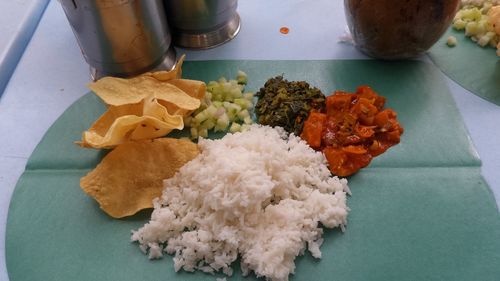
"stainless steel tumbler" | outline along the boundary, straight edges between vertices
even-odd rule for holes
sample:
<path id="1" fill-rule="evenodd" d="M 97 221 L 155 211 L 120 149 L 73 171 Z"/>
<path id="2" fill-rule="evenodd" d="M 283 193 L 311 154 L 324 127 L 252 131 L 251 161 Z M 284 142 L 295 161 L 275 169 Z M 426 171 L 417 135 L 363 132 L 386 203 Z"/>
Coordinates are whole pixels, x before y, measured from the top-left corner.
<path id="1" fill-rule="evenodd" d="M 123 77 L 136 75 L 154 68 L 169 69 L 175 64 L 175 51 L 171 45 L 171 38 L 162 0 L 59 0 L 69 21 L 85 59 L 91 67 L 91 74 L 94 79 L 109 75 Z"/>
<path id="2" fill-rule="evenodd" d="M 181 47 L 202 49 L 214 47 L 224 43 L 230 40 L 236 36 L 240 29 L 240 18 L 237 12 L 237 0 L 164 0 L 167 17 L 172 33 L 174 44 Z"/>

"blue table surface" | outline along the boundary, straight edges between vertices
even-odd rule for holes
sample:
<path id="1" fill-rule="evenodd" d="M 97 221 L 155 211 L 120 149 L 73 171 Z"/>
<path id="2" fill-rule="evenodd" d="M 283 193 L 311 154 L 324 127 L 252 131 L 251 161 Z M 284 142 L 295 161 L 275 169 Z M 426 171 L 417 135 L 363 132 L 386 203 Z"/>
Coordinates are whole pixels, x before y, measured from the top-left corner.
<path id="1" fill-rule="evenodd" d="M 0 88 L 0 97 L 9 80 L 37 26 L 45 8 L 50 0 L 10 0 L 0 2 Z"/>
<path id="2" fill-rule="evenodd" d="M 27 46 L 0 100 L 0 164 L 0 239 L 4 239 L 8 208 L 11 195 L 30 155 L 46 131 L 65 109 L 88 91 L 85 86 L 90 80 L 88 67 L 84 60 L 60 5 L 57 1 L 50 1 L 37 28 Z M 213 49 L 202 51 L 190 51 L 178 49 L 178 53 L 186 53 L 189 60 L 219 59 L 261 59 L 265 60 L 328 59 L 368 59 L 351 45 L 337 42 L 345 32 L 346 26 L 342 1 L 318 0 L 313 1 L 299 0 L 240 0 L 238 10 L 242 19 L 242 27 L 239 35 L 228 43 Z M 500 120 L 500 107 L 490 103 L 472 94 L 446 77 L 450 89 L 461 113 L 472 140 L 483 162 L 482 173 L 490 186 L 498 204 L 500 200 L 500 132 L 494 120 Z M 2 27 L 0 42 L 0 53 L 4 54 L 5 47 L 20 29 Z M 0 243 L 0 281 L 9 280 L 5 266 L 4 243 Z M 4 21 L 1 17 L 10 16 L 16 18 L 3 8 L 6 1 L 0 1 L 0 26 Z M 15 1 L 31 7 L 35 1 L 39 4 L 45 0 Z M 281 34 L 278 29 L 283 26 L 290 27 L 290 33 L 286 35 Z M 431 63 L 427 56 L 418 59 Z M 9 38 L 5 38 L 2 34 L 8 34 Z"/>

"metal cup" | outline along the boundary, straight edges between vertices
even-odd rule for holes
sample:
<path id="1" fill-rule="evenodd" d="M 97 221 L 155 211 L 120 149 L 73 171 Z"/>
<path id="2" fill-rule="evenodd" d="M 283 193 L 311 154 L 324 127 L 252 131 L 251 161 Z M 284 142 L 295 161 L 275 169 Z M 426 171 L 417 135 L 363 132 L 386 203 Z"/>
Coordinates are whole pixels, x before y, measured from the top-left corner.
<path id="1" fill-rule="evenodd" d="M 59 0 L 69 21 L 85 59 L 91 68 L 91 74 L 94 79 L 109 75 L 124 77 L 136 75 L 154 68 L 163 69 L 171 69 L 175 63 L 175 51 L 171 45 L 171 36 L 169 31 L 162 0 Z"/>
<path id="2" fill-rule="evenodd" d="M 230 40 L 236 36 L 240 29 L 240 17 L 236 11 L 237 7 L 237 0 L 164 0 L 167 17 L 170 26 L 172 30 L 174 44 L 181 47 L 201 49 L 214 47 L 224 43 Z"/>

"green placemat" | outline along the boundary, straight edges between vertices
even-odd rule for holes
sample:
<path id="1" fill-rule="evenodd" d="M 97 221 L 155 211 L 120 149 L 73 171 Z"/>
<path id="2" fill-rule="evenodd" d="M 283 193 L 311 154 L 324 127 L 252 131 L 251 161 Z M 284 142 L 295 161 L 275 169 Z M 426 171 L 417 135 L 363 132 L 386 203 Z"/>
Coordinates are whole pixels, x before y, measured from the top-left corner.
<path id="1" fill-rule="evenodd" d="M 206 62 L 186 62 L 183 71 L 186 77 L 207 81 L 222 76 L 233 77 L 238 68 L 248 73 L 250 81 L 247 89 L 256 91 L 269 77 L 282 74 L 289 80 L 306 80 L 328 93 L 336 89 L 352 90 L 360 84 L 368 84 L 388 98 L 388 106 L 397 110 L 405 131 L 401 144 L 374 160 L 372 165 L 349 179 L 353 196 L 348 199 L 350 211 L 346 233 L 331 229 L 324 232 L 323 259 L 315 260 L 308 254 L 296 260 L 296 272 L 290 280 L 496 280 L 500 277 L 500 218 L 492 193 L 480 174 L 480 162 L 470 142 L 458 111 L 440 74 L 433 66 L 418 62 L 336 61 L 210 61 Z M 201 273 L 174 272 L 172 258 L 167 256 L 161 260 L 149 261 L 130 240 L 130 232 L 148 221 L 149 215 L 147 211 L 126 219 L 115 220 L 104 214 L 95 202 L 79 189 L 79 178 L 96 165 L 104 153 L 95 150 L 81 149 L 71 144 L 105 109 L 93 94 L 88 94 L 71 106 L 52 126 L 34 152 L 14 192 L 10 206 L 6 234 L 6 259 L 10 281 L 34 280 L 216 280 L 212 276 Z M 228 280 L 255 280 L 255 276 L 243 278 L 236 264 L 235 275 Z"/>
<path id="2" fill-rule="evenodd" d="M 465 36 L 464 32 L 454 30 L 451 27 L 436 44 L 430 50 L 429 55 L 435 64 L 449 77 L 464 88 L 481 97 L 500 106 L 500 59 L 496 54 L 495 49 L 491 47 L 482 48 L 470 39 Z M 458 42 L 457 46 L 451 48 L 446 45 L 447 38 L 451 35 L 455 36 Z"/>

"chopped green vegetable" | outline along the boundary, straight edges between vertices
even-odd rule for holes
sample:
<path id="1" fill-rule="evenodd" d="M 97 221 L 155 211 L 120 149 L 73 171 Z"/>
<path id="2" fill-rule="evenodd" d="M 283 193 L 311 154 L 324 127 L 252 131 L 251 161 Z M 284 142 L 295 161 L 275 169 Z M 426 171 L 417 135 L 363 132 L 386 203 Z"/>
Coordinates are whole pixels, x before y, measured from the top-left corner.
<path id="1" fill-rule="evenodd" d="M 457 42 L 457 41 L 456 37 L 452 36 L 449 36 L 447 39 L 447 40 L 446 44 L 450 47 L 452 47 L 456 46 Z"/>
<path id="2" fill-rule="evenodd" d="M 240 132 L 241 130 L 241 125 L 237 123 L 232 123 L 231 127 L 230 127 L 229 131 L 232 133 Z"/>
<path id="3" fill-rule="evenodd" d="M 498 44 L 500 37 L 495 31 L 495 26 L 491 23 L 489 10 L 494 6 L 491 0 L 479 1 L 462 1 L 462 5 L 460 10 L 456 14 L 453 21 L 453 28 L 457 30 L 464 30 L 466 36 L 470 37 L 472 41 L 483 47 L 489 45 L 494 47 Z M 448 46 L 455 46 L 456 44 L 447 42 Z"/>
<path id="4" fill-rule="evenodd" d="M 191 127 L 190 130 L 191 138 L 198 138 L 198 132 L 197 128 Z"/>
<path id="5" fill-rule="evenodd" d="M 248 125 L 253 123 L 250 111 L 253 107 L 254 93 L 244 93 L 244 88 L 248 81 L 247 75 L 243 71 L 239 71 L 235 80 L 228 80 L 223 76 L 217 81 L 210 81 L 207 85 L 207 91 L 203 100 L 199 108 L 189 117 L 184 118 L 186 128 L 191 126 L 191 138 L 194 139 L 201 137 L 207 138 L 209 129 L 216 132 L 229 130 L 232 133 L 248 129 Z"/>
<path id="6" fill-rule="evenodd" d="M 225 131 L 229 125 L 230 121 L 227 114 L 224 113 L 224 114 L 220 116 L 217 120 L 217 123 L 215 127 L 215 132 L 220 131 Z"/>
<path id="7" fill-rule="evenodd" d="M 213 119 L 208 119 L 202 123 L 198 128 L 201 129 L 205 129 L 209 130 L 214 128 L 216 124 L 215 123 Z"/>
<path id="8" fill-rule="evenodd" d="M 246 93 L 244 94 L 243 95 L 243 96 L 245 99 L 250 101 L 253 102 L 254 96 L 254 94 L 252 93 Z"/>
<path id="9" fill-rule="evenodd" d="M 198 133 L 199 135 L 199 137 L 206 138 L 208 137 L 208 130 L 206 129 L 200 129 Z"/>
<path id="10" fill-rule="evenodd" d="M 239 112 L 238 113 L 237 115 L 240 120 L 243 120 L 251 115 L 249 114 L 248 110 L 244 109 L 246 110 L 243 110 Z"/>
<path id="11" fill-rule="evenodd" d="M 325 97 L 321 91 L 315 87 L 311 88 L 307 82 L 303 81 L 294 81 L 290 82 L 286 80 L 281 76 L 277 76 L 268 80 L 263 87 L 255 94 L 259 98 L 255 107 L 255 111 L 258 117 L 258 122 L 263 125 L 278 126 L 282 127 L 288 132 L 300 135 L 304 122 L 307 118 L 309 113 L 312 109 L 316 110 L 320 110 L 324 107 Z"/>
<path id="12" fill-rule="evenodd" d="M 240 70 L 237 74 L 237 78 L 236 79 L 239 84 L 245 84 L 246 86 L 248 79 L 247 74 L 244 72 Z"/>

